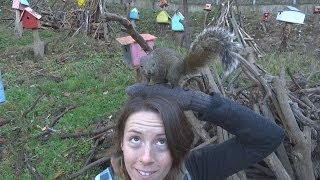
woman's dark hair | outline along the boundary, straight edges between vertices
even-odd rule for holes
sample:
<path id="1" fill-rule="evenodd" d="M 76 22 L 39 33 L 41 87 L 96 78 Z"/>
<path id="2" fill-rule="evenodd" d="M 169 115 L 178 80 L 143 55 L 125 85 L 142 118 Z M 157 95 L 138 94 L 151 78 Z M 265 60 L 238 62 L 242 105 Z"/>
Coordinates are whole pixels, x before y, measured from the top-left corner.
<path id="1" fill-rule="evenodd" d="M 163 121 L 164 128 L 169 150 L 173 160 L 171 169 L 165 179 L 177 179 L 177 177 L 182 175 L 183 171 L 184 159 L 190 150 L 193 142 L 194 136 L 191 124 L 189 122 L 184 114 L 183 110 L 179 106 L 173 97 L 164 97 L 160 95 L 156 95 L 150 96 L 144 95 L 146 96 L 138 96 L 130 99 L 124 106 L 121 113 L 117 123 L 114 141 L 115 149 L 117 157 L 122 157 L 123 153 L 121 148 L 121 144 L 123 140 L 125 126 L 128 118 L 132 113 L 143 111 L 149 111 L 153 112 L 158 113 Z M 120 165 L 120 172 L 124 173 L 119 176 L 125 177 L 129 177 L 123 165 Z"/>

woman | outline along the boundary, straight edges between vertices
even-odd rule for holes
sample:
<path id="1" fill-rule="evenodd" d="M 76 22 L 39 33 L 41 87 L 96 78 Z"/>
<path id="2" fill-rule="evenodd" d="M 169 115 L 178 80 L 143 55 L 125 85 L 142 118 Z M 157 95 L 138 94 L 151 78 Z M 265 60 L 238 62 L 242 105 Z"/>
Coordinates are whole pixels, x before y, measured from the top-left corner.
<path id="1" fill-rule="evenodd" d="M 119 119 L 116 134 L 117 140 L 115 144 L 117 152 L 111 161 L 112 166 L 108 168 L 97 176 L 96 179 L 113 179 L 117 177 L 121 179 L 152 179 L 156 180 L 165 179 L 200 179 L 207 180 L 222 179 L 231 175 L 261 160 L 275 150 L 282 141 L 284 136 L 284 131 L 274 123 L 267 119 L 255 113 L 251 110 L 217 94 L 208 95 L 199 91 L 185 90 L 179 87 L 172 88 L 165 85 L 159 85 L 147 86 L 140 83 L 130 87 L 127 92 L 132 98 L 127 102 Z M 200 120 L 211 122 L 222 127 L 235 136 L 227 141 L 217 145 L 210 145 L 190 152 L 193 140 L 192 128 L 184 115 L 183 110 L 192 110 L 198 112 Z"/>

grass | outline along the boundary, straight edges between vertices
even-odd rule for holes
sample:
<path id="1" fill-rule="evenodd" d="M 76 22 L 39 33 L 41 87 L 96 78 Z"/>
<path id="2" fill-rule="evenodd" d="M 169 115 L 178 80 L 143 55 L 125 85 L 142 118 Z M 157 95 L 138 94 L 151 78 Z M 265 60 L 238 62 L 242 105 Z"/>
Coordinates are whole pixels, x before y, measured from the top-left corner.
<path id="1" fill-rule="evenodd" d="M 105 46 L 103 51 L 97 47 L 101 44 L 89 38 L 77 37 L 73 39 L 67 38 L 64 43 L 55 43 L 54 39 L 65 38 L 65 34 L 47 31 L 39 32 L 42 38 L 52 42 L 49 46 L 49 50 L 44 61 L 37 63 L 32 63 L 32 51 L 23 49 L 32 43 L 32 35 L 26 30 L 23 37 L 19 38 L 12 35 L 11 29 L 1 27 L 0 44 L 1 57 L 0 64 L 6 89 L 6 103 L 0 107 L 0 118 L 13 120 L 13 123 L 0 127 L 0 135 L 6 139 L 6 143 L 0 146 L 1 150 L 5 150 L 6 154 L 1 154 L 0 173 L 1 179 L 14 179 L 15 171 L 14 165 L 17 159 L 17 147 L 26 149 L 27 156 L 31 159 L 38 172 L 48 179 L 52 179 L 59 173 L 70 174 L 80 169 L 92 145 L 92 140 L 84 138 L 80 139 L 69 139 L 63 140 L 54 136 L 44 142 L 34 137 L 42 131 L 39 127 L 43 127 L 52 121 L 51 116 L 62 107 L 74 105 L 75 109 L 64 115 L 54 127 L 57 131 L 64 132 L 86 131 L 90 129 L 94 129 L 97 122 L 102 121 L 109 123 L 106 117 L 116 113 L 127 97 L 124 91 L 126 87 L 134 82 L 134 74 L 132 70 L 122 63 L 121 48 L 112 49 Z M 25 118 L 21 118 L 22 113 L 27 110 L 36 99 L 45 93 L 45 95 Z M 101 169 L 97 168 L 80 178 L 87 179 L 98 173 Z M 32 179 L 28 171 L 23 171 L 20 179 Z M 16 135 L 13 129 L 21 127 L 20 135 Z M 49 77 L 58 77 L 61 81 L 56 81 Z M 18 140 L 26 143 L 10 143 Z M 23 53 L 19 53 L 22 47 Z"/>
<path id="2" fill-rule="evenodd" d="M 125 88 L 134 82 L 134 72 L 123 63 L 121 49 L 117 44 L 110 46 L 87 37 L 79 35 L 73 38 L 68 37 L 67 33 L 44 30 L 40 30 L 40 37 L 50 43 L 44 60 L 38 63 L 32 62 L 32 51 L 29 47 L 33 44 L 31 31 L 26 30 L 21 38 L 14 36 L 12 27 L 0 26 L 0 70 L 3 71 L 3 76 L 7 101 L 4 105 L 0 105 L 0 118 L 14 120 L 10 124 L 0 127 L 0 178 L 10 180 L 15 178 L 18 149 L 24 149 L 28 158 L 40 174 L 47 179 L 53 179 L 60 174 L 71 174 L 81 168 L 93 143 L 91 139 L 86 138 L 74 139 L 61 139 L 56 136 L 52 136 L 47 140 L 40 140 L 34 137 L 42 132 L 40 128 L 48 124 L 61 108 L 73 105 L 77 107 L 64 115 L 53 128 L 61 133 L 85 131 L 95 128 L 99 122 L 112 123 L 107 117 L 114 116 L 126 99 Z M 307 75 L 319 66 L 319 62 L 312 56 L 296 51 L 281 54 L 277 53 L 272 53 L 260 59 L 258 63 L 273 75 L 278 74 L 281 66 L 289 67 L 293 72 L 299 72 Z M 156 47 L 164 46 L 176 49 L 182 56 L 186 56 L 186 50 L 175 47 L 171 37 L 166 36 L 157 38 Z M 157 28 L 152 20 L 137 22 L 138 30 L 145 31 L 149 30 L 157 36 Z M 192 20 L 193 31 L 197 32 L 202 25 L 203 14 L 190 14 Z M 97 166 L 78 179 L 90 179 L 101 171 Z M 44 94 L 35 107 L 26 117 L 20 117 L 31 106 L 36 99 Z M 154 16 L 156 12 L 150 11 L 141 11 L 141 18 Z M 20 179 L 33 179 L 28 171 L 24 170 L 20 175 Z M 319 83 L 319 75 L 312 77 L 312 85 Z"/>

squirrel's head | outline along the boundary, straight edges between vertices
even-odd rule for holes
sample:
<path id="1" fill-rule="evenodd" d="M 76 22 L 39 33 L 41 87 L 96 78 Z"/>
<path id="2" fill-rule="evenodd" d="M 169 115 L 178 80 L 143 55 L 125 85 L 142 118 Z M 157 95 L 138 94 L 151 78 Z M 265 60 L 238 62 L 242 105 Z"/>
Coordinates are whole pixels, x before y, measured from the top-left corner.
<path id="1" fill-rule="evenodd" d="M 140 62 L 140 66 L 139 68 L 141 73 L 146 76 L 149 77 L 155 75 L 155 74 L 157 71 L 157 65 L 155 61 L 149 56 L 151 55 L 147 55 L 142 57 L 141 56 Z"/>

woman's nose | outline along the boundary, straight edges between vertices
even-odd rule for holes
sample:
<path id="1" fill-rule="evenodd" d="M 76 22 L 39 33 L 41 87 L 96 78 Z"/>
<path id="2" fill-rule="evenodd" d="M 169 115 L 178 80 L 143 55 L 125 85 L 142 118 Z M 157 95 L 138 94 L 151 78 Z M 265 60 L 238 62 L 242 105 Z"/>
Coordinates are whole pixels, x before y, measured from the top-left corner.
<path id="1" fill-rule="evenodd" d="M 153 163 L 154 161 L 154 159 L 153 154 L 154 154 L 152 150 L 151 145 L 147 145 L 142 149 L 142 153 L 140 157 L 140 162 L 145 165 L 148 165 Z"/>

